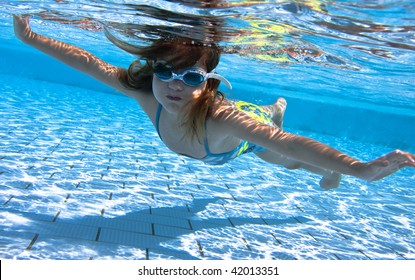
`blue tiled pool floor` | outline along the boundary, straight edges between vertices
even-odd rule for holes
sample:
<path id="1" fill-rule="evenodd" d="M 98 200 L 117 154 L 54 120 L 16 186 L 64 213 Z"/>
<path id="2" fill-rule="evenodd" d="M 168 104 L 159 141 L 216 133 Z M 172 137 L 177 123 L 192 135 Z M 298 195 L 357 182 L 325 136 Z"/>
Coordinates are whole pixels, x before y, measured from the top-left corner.
<path id="1" fill-rule="evenodd" d="M 213 167 L 173 154 L 164 147 L 151 124 L 132 100 L 121 96 L 100 93 L 79 88 L 9 76 L 1 76 L 1 90 L 0 117 L 2 124 L 0 130 L 0 257 L 23 259 L 357 259 L 415 259 L 415 193 L 413 172 L 405 170 L 383 181 L 369 184 L 346 176 L 340 188 L 326 193 L 318 188 L 319 178 L 301 171 L 290 171 L 264 163 L 250 155 L 242 157 L 225 166 Z M 387 152 L 388 148 L 312 134 L 312 136 L 362 158 L 371 158 L 375 154 Z"/>

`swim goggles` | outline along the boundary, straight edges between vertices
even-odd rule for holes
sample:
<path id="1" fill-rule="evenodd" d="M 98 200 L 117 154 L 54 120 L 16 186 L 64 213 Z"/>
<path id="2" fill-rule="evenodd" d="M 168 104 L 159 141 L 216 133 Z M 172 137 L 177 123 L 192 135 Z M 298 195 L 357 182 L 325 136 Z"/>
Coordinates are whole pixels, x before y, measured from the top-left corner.
<path id="1" fill-rule="evenodd" d="M 174 72 L 171 66 L 162 64 L 159 64 L 154 66 L 154 73 L 160 81 L 169 82 L 175 79 L 181 80 L 184 83 L 189 86 L 194 87 L 198 86 L 208 79 L 212 78 L 219 80 L 225 84 L 228 88 L 233 89 L 230 83 L 227 79 L 220 75 L 215 73 L 210 72 L 208 73 L 204 70 L 202 68 L 194 67 L 185 70 L 179 74 Z"/>

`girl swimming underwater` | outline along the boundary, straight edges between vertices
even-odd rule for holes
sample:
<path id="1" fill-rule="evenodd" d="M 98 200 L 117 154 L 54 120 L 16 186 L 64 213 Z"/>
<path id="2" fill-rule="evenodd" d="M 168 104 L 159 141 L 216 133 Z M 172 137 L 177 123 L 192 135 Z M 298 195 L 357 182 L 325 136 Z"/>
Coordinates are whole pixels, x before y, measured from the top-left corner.
<path id="1" fill-rule="evenodd" d="M 214 71 L 220 59 L 220 49 L 214 44 L 207 45 L 195 43 L 191 40 L 177 37 L 158 41 L 147 47 L 133 48 L 108 35 L 110 40 L 118 46 L 140 58 L 132 63 L 128 69 L 120 68 L 105 62 L 81 48 L 34 33 L 31 29 L 27 18 L 14 16 L 14 28 L 16 36 L 24 42 L 82 72 L 87 74 L 136 100 L 152 122 L 162 140 L 168 148 L 179 154 L 203 161 L 208 164 L 223 164 L 245 153 L 252 152 L 265 161 L 284 166 L 289 169 L 302 168 L 323 176 L 319 185 L 325 189 L 338 187 L 342 173 L 370 181 L 375 181 L 391 174 L 404 167 L 415 167 L 415 155 L 410 153 L 397 150 L 369 162 L 362 162 L 315 140 L 285 132 L 281 127 L 286 104 L 284 99 L 280 99 L 274 104 L 267 106 L 259 106 L 245 102 L 230 102 L 218 89 L 220 82 L 232 87 L 225 78 Z"/>

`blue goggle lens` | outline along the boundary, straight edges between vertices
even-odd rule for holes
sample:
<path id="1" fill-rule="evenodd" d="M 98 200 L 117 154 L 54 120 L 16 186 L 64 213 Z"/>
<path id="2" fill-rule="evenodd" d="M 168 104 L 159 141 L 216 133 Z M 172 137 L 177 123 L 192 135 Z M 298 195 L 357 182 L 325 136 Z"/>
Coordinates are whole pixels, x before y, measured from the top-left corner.
<path id="1" fill-rule="evenodd" d="M 156 74 L 159 79 L 164 81 L 167 80 L 172 79 L 173 74 L 172 69 L 166 66 L 162 66 L 156 66 L 155 70 L 154 68 L 154 73 Z"/>
<path id="2" fill-rule="evenodd" d="M 154 70 L 154 74 L 161 80 L 166 82 L 172 80 L 173 78 L 177 78 L 184 82 L 186 84 L 190 86 L 197 86 L 204 82 L 205 78 L 205 76 L 201 73 L 200 73 L 196 70 L 187 70 L 185 71 L 181 74 L 175 74 L 172 69 L 172 68 L 165 65 L 157 65 Z"/>
<path id="3" fill-rule="evenodd" d="M 194 72 L 188 72 L 183 75 L 183 81 L 187 84 L 192 86 L 196 86 L 202 84 L 204 80 L 204 76 L 200 73 Z"/>

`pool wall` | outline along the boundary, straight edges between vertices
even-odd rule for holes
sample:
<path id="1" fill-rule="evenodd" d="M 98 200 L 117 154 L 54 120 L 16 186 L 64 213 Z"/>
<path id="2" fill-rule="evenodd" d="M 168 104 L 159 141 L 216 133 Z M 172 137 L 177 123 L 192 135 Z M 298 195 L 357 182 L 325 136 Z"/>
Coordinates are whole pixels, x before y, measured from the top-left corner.
<path id="1" fill-rule="evenodd" d="M 302 93 L 289 91 L 279 91 L 280 95 L 285 97 L 289 104 L 284 124 L 289 132 L 290 128 L 310 131 L 345 138 L 384 145 L 399 149 L 409 149 L 413 144 L 415 137 L 415 112 L 401 108 L 396 108 L 360 102 L 354 102 L 337 99 L 321 99 L 309 97 L 297 97 Z M 112 94 L 118 94 L 114 90 L 79 72 L 34 49 L 30 48 L 15 40 L 13 44 L 0 44 L 1 55 L 0 60 L 0 74 L 22 76 L 29 78 L 70 85 L 94 90 Z M 232 81 L 234 85 L 233 95 L 235 98 L 249 100 L 252 92 L 260 92 L 265 90 L 259 86 L 245 84 Z"/>

